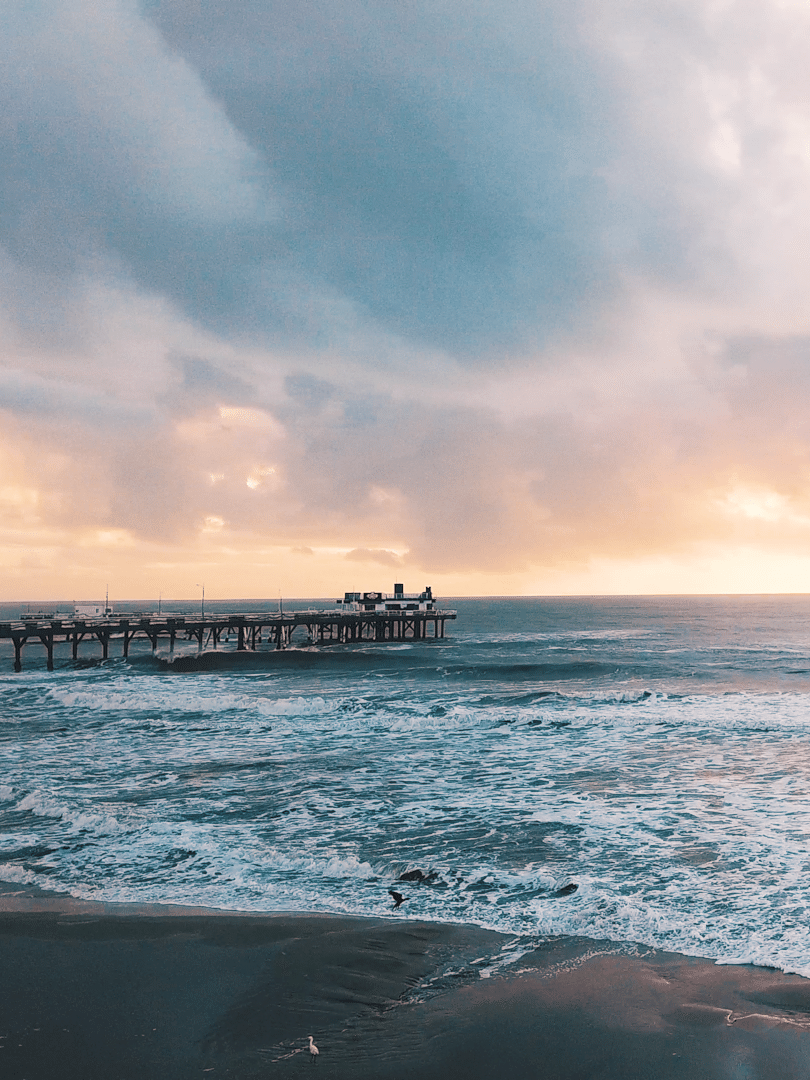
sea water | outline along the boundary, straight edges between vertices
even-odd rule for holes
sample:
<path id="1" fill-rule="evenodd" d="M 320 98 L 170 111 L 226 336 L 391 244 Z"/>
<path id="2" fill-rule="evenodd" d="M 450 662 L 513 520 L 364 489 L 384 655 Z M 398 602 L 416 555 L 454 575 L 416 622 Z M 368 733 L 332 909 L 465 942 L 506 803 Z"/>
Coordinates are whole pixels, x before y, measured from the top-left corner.
<path id="1" fill-rule="evenodd" d="M 96 900 L 190 904 L 245 911 L 311 911 L 393 915 L 390 887 L 406 897 L 396 917 L 472 923 L 508 933 L 528 947 L 549 934 L 567 934 L 649 945 L 730 962 L 752 962 L 810 976 L 810 597 L 793 597 L 490 599 L 443 601 L 459 613 L 444 639 L 312 647 L 302 638 L 290 650 L 223 655 L 191 672 L 137 640 L 125 661 L 115 640 L 105 663 L 91 641 L 83 643 L 77 663 L 64 648 L 49 674 L 41 646 L 26 646 L 23 673 L 14 674 L 8 648 L 0 659 L 0 879 Z M 218 610 L 259 609 L 264 605 L 221 602 Z M 423 880 L 400 880 L 417 869 Z"/>

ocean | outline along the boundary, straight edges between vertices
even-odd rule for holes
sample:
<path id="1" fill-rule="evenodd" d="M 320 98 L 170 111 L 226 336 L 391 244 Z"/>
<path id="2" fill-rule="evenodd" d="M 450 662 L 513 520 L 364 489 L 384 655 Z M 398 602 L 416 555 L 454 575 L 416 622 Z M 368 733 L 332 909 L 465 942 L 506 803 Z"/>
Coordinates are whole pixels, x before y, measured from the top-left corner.
<path id="1" fill-rule="evenodd" d="M 26 646 L 23 673 L 13 674 L 10 648 L 0 655 L 0 880 L 96 900 L 200 905 L 229 910 L 331 912 L 474 924 L 507 933 L 511 959 L 551 935 L 572 935 L 709 957 L 722 963 L 752 963 L 810 976 L 810 596 L 749 597 L 503 598 L 441 600 L 459 613 L 443 640 L 309 647 L 202 658 L 200 671 L 177 670 L 166 653 L 136 639 L 125 662 L 115 641 L 104 663 L 97 643 L 84 642 L 77 663 L 61 645 L 51 674 L 40 646 Z M 208 602 L 210 611 L 274 610 L 277 602 Z M 285 608 L 326 607 L 326 602 L 285 601 Z M 406 897 L 395 914 L 389 888 Z M 2 614 L 19 616 L 20 605 L 5 605 Z"/>

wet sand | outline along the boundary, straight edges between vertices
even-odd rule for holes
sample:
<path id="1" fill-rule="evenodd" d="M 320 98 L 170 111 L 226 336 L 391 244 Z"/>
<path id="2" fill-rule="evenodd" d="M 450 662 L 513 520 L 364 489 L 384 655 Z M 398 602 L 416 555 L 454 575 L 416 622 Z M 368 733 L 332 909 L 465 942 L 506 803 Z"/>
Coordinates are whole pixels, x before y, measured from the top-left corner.
<path id="1" fill-rule="evenodd" d="M 6 888 L 0 895 L 0 1071 L 5 1080 L 179 1080 L 208 1077 L 254 1078 L 298 1076 L 312 1067 L 337 1080 L 429 1080 L 443 1078 L 531 1080 L 807 1080 L 810 1076 L 810 980 L 753 967 L 722 967 L 703 960 L 641 948 L 633 955 L 610 943 L 560 937 L 486 977 L 488 959 L 510 940 L 476 928 L 398 920 L 309 915 L 238 915 L 195 909 L 88 904 Z M 309 1033 L 321 1050 L 316 1064 L 306 1050 Z"/>

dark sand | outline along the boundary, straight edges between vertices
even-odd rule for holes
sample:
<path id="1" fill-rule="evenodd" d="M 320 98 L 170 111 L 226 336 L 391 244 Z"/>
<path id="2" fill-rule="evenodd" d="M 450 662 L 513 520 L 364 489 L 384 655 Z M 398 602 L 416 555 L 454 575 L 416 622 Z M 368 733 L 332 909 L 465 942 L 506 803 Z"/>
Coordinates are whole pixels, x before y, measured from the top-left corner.
<path id="1" fill-rule="evenodd" d="M 310 915 L 243 916 L 199 910 L 82 904 L 58 897 L 7 892 L 0 893 L 0 1078 L 11 1080 L 177 1080 L 207 1077 L 253 1078 L 321 1075 L 356 1080 L 461 1079 L 558 1080 L 810 1080 L 810 981 L 752 967 L 718 967 L 706 961 L 642 949 L 634 957 L 605 942 L 560 938 L 488 978 L 481 978 L 480 957 L 495 955 L 507 939 L 475 928 L 413 922 Z M 305 1048 L 310 1033 L 322 1051 L 316 1065 Z"/>

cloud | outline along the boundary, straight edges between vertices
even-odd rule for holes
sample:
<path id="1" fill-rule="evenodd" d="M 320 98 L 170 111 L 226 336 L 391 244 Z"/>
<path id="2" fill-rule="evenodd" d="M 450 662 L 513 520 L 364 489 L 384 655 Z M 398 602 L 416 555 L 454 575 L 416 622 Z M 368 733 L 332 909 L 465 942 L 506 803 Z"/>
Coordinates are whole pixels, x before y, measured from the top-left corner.
<path id="1" fill-rule="evenodd" d="M 0 371 L 0 408 L 20 418 L 40 418 L 53 427 L 63 425 L 91 424 L 97 429 L 120 429 L 121 425 L 149 426 L 154 417 L 150 409 L 140 408 L 134 403 L 109 394 L 99 393 L 65 380 L 46 379 L 23 371 L 8 368 Z"/>
<path id="2" fill-rule="evenodd" d="M 122 208 L 128 200 L 145 215 L 156 214 L 165 220 L 199 224 L 236 223 L 268 213 L 266 195 L 257 179 L 258 155 L 230 125 L 221 103 L 209 97 L 197 73 L 180 55 L 172 54 L 159 34 L 139 15 L 137 5 L 126 0 L 88 7 L 70 0 L 54 0 L 47 4 L 31 3 L 17 9 L 5 22 L 6 59 L 2 78 L 7 104 L 4 123 L 13 128 L 14 164 L 28 181 L 20 195 L 65 192 L 78 210 L 81 195 L 90 221 L 101 209 L 89 203 L 89 195 Z"/>
<path id="3" fill-rule="evenodd" d="M 0 123 L 5 145 L 0 173 L 4 209 L 0 241 L 8 256 L 28 274 L 42 312 L 48 311 L 48 287 L 68 301 L 76 285 L 75 275 L 87 272 L 100 259 L 120 267 L 120 272 L 199 309 L 230 293 L 234 284 L 222 270 L 235 229 L 261 229 L 278 211 L 260 158 L 229 122 L 222 104 L 210 95 L 188 61 L 170 51 L 160 35 L 129 0 L 88 7 L 74 0 L 58 0 L 51 4 L 27 3 L 4 20 L 4 61 L 0 78 L 5 108 Z"/>
<path id="4" fill-rule="evenodd" d="M 282 243 L 266 247 L 274 291 L 294 289 L 302 278 L 313 292 L 345 296 L 367 318 L 394 333 L 470 356 L 546 336 L 610 293 L 613 271 L 598 224 L 611 197 L 598 170 L 605 162 L 608 94 L 587 50 L 576 47 L 564 4 L 547 5 L 545 13 L 509 8 L 501 15 L 450 5 L 438 13 L 427 3 L 395 15 L 389 7 L 350 2 L 334 8 L 305 3 L 293 15 L 285 5 L 243 4 L 236 19 L 212 9 L 191 20 L 181 3 L 151 4 L 148 10 L 171 44 L 193 62 L 240 132 L 270 163 L 288 209 Z M 529 15 L 529 46 L 521 40 L 513 21 Z"/>
<path id="5" fill-rule="evenodd" d="M 402 564 L 401 558 L 394 552 L 382 549 L 370 550 L 368 549 L 358 548 L 350 551 L 346 554 L 345 558 L 350 561 L 365 563 L 371 563 L 394 567 L 401 568 Z"/>
<path id="6" fill-rule="evenodd" d="M 61 0 L 25 5 L 7 16 L 1 65 L 0 222 L 0 545 L 45 565 L 76 546 L 111 565 L 193 565 L 198 556 L 229 574 L 306 564 L 308 574 L 345 573 L 346 559 L 429 572 L 453 581 L 521 579 L 619 562 L 659 566 L 733 548 L 782 555 L 806 550 L 810 517 L 810 430 L 806 416 L 810 346 L 806 299 L 810 277 L 810 85 L 802 46 L 810 17 L 801 5 L 680 0 L 668 6 L 571 2 L 383 5 L 378 3 L 190 5 L 183 0 L 116 0 L 102 8 Z"/>

